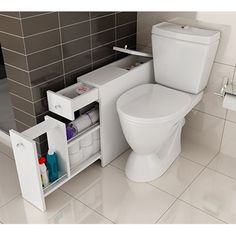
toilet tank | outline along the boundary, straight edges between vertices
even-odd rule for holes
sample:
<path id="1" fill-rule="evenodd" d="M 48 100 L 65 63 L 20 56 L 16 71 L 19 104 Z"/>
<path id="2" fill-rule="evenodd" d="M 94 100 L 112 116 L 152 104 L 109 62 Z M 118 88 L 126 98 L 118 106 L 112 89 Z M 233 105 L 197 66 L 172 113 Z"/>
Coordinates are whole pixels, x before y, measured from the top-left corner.
<path id="1" fill-rule="evenodd" d="M 179 90 L 195 94 L 199 93 L 206 87 L 212 67 L 217 50 L 220 36 L 220 32 L 211 30 L 202 29 L 194 27 L 164 22 L 152 27 L 152 42 L 153 58 L 155 79 L 157 83 Z"/>

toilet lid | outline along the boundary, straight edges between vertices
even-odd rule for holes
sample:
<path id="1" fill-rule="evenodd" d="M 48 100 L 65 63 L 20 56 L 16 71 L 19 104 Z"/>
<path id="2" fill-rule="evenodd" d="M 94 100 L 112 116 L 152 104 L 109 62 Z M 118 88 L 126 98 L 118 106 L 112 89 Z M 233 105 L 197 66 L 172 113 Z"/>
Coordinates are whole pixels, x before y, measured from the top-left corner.
<path id="1" fill-rule="evenodd" d="M 125 93 L 119 98 L 117 102 L 117 106 L 118 112 L 122 113 L 132 120 L 136 119 L 137 120 L 143 119 L 145 121 L 156 119 L 154 120 L 166 121 L 174 119 L 183 114 L 189 107 L 192 102 L 192 97 L 197 95 L 193 95 L 183 92 L 172 89 L 156 84 L 145 84 L 136 87 L 130 90 Z"/>

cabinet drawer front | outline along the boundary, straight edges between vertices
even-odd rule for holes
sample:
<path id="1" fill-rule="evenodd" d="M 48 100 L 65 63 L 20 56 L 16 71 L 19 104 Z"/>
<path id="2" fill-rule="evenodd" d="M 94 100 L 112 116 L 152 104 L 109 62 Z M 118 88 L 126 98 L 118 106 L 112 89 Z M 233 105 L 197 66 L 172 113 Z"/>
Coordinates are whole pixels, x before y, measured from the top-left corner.
<path id="1" fill-rule="evenodd" d="M 72 102 L 71 99 L 69 99 L 51 91 L 47 91 L 48 106 L 50 111 L 68 119 L 73 120 L 74 118 L 74 114 L 72 106 Z"/>
<path id="2" fill-rule="evenodd" d="M 74 112 L 80 109 L 93 102 L 98 100 L 98 88 L 90 87 L 92 86 L 87 85 L 85 86 L 89 86 L 89 91 L 86 92 L 73 98 L 71 98 L 65 95 L 65 94 L 69 94 L 71 92 L 73 93 L 76 88 L 81 85 L 85 85 L 80 82 L 79 82 L 74 85 L 68 87 L 58 92 L 47 91 L 47 95 L 49 110 L 57 114 L 70 120 L 74 120 L 75 119 Z"/>

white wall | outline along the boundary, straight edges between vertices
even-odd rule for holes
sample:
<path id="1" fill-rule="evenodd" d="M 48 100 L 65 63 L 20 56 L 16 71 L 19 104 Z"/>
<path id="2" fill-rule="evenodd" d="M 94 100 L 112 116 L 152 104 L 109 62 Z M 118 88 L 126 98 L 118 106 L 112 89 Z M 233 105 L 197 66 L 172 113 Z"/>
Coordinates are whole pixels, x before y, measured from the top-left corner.
<path id="1" fill-rule="evenodd" d="M 186 124 L 183 130 L 183 139 L 184 143 L 183 148 L 183 154 L 202 164 L 206 165 L 216 154 L 220 150 L 222 141 L 225 137 L 235 139 L 235 145 L 236 143 L 236 135 L 231 135 L 236 133 L 236 112 L 227 110 L 222 107 L 222 98 L 215 95 L 214 92 L 219 92 L 222 85 L 222 81 L 224 76 L 228 77 L 236 83 L 235 67 L 236 65 L 236 12 L 153 12 L 138 12 L 137 29 L 137 49 L 149 51 L 151 48 L 151 29 L 152 25 L 165 21 L 173 21 L 177 23 L 191 25 L 206 28 L 219 30 L 221 33 L 221 38 L 216 58 L 213 67 L 207 88 L 205 90 L 204 96 L 202 100 L 190 113 L 186 119 Z M 236 155 L 236 144 L 235 146 L 235 150 L 228 150 L 228 154 Z M 194 157 L 193 150 L 197 148 L 200 154 Z M 222 149 L 221 151 L 225 151 L 227 149 Z M 229 129 L 224 127 L 231 127 Z"/>

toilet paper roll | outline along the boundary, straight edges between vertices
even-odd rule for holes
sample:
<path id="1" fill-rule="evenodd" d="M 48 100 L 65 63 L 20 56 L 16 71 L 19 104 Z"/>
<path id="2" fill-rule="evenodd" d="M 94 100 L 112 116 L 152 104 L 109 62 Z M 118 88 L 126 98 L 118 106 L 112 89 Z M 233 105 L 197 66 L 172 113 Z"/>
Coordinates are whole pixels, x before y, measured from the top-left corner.
<path id="1" fill-rule="evenodd" d="M 93 154 L 93 145 L 88 145 L 90 146 L 84 147 L 82 148 L 83 156 L 83 160 L 84 160 L 92 156 Z"/>
<path id="2" fill-rule="evenodd" d="M 79 133 L 80 132 L 81 132 L 87 128 L 92 125 L 92 122 L 90 118 L 87 114 L 83 114 L 85 115 L 82 115 L 74 121 L 70 123 L 73 123 L 76 127 Z"/>
<path id="3" fill-rule="evenodd" d="M 100 140 L 94 140 L 93 143 L 93 154 L 97 153 L 100 149 Z"/>
<path id="4" fill-rule="evenodd" d="M 92 135 L 90 134 L 88 135 L 81 140 L 80 143 L 81 148 L 86 147 L 90 145 L 92 145 L 93 141 Z"/>
<path id="5" fill-rule="evenodd" d="M 80 151 L 80 147 L 79 142 L 70 147 L 69 148 L 68 153 L 69 151 L 69 155 L 72 154 L 78 153 Z"/>
<path id="6" fill-rule="evenodd" d="M 69 155 L 70 165 L 71 169 L 75 167 L 80 164 L 83 160 L 83 154 L 82 150 L 80 150 L 76 153 L 72 154 Z"/>
<path id="7" fill-rule="evenodd" d="M 236 96 L 228 94 L 226 94 L 223 101 L 223 107 L 227 109 L 234 110 L 236 111 Z"/>
<path id="8" fill-rule="evenodd" d="M 96 130 L 96 131 L 92 133 L 92 136 L 93 140 L 99 140 L 100 138 L 100 134 L 99 130 Z"/>

